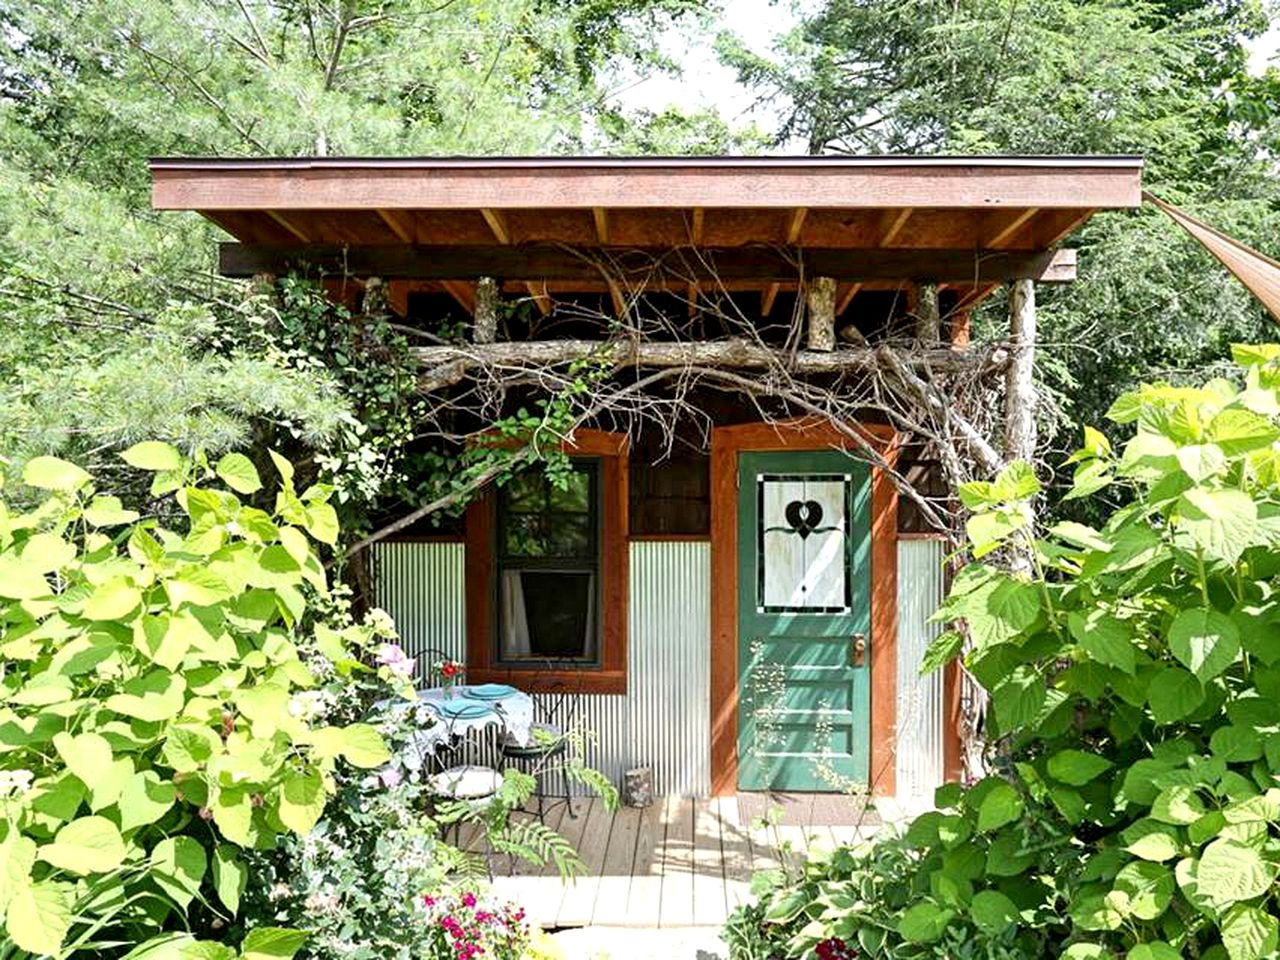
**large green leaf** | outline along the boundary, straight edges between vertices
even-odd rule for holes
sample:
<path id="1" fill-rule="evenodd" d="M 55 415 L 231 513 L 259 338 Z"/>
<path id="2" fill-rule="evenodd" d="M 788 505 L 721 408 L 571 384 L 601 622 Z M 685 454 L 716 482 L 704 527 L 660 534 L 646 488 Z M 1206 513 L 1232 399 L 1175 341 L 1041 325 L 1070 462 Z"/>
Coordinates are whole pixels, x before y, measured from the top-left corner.
<path id="1" fill-rule="evenodd" d="M 226 844 L 219 844 L 215 849 L 212 867 L 214 887 L 218 897 L 231 913 L 233 917 L 239 913 L 241 897 L 246 887 L 248 878 L 248 868 L 234 847 Z"/>
<path id="2" fill-rule="evenodd" d="M 1205 694 L 1202 684 L 1192 673 L 1177 667 L 1165 667 L 1156 674 L 1148 686 L 1147 695 L 1153 717 L 1158 724 L 1174 723 L 1197 709 L 1204 700 Z"/>
<path id="3" fill-rule="evenodd" d="M 119 455 L 127 463 L 137 468 L 150 471 L 173 471 L 182 468 L 183 458 L 178 449 L 169 444 L 159 441 L 143 441 L 128 448 Z"/>
<path id="4" fill-rule="evenodd" d="M 984 832 L 994 830 L 1018 819 L 1022 815 L 1024 805 L 1021 795 L 1010 784 L 999 782 L 989 788 L 978 807 L 978 815 L 977 830 Z"/>
<path id="5" fill-rule="evenodd" d="M 127 851 L 119 830 L 113 822 L 101 816 L 87 816 L 72 821 L 60 829 L 53 842 L 39 848 L 38 858 L 56 867 L 81 875 L 107 872 L 121 865 L 125 859 Z"/>
<path id="6" fill-rule="evenodd" d="M 241 955 L 244 960 L 288 960 L 300 949 L 307 939 L 307 934 L 302 931 L 273 927 L 257 927 L 247 934 L 241 946 Z"/>
<path id="7" fill-rule="evenodd" d="M 1131 675 L 1135 668 L 1135 654 L 1132 632 L 1126 623 L 1099 609 L 1093 609 L 1086 615 L 1075 610 L 1068 615 L 1068 624 L 1071 634 L 1089 656 L 1100 663 L 1117 668 Z"/>
<path id="8" fill-rule="evenodd" d="M 1269 447 L 1280 437 L 1280 432 L 1270 419 L 1249 410 L 1236 407 L 1230 407 L 1219 412 L 1210 422 L 1206 431 L 1207 438 L 1213 441 L 1228 457 Z"/>
<path id="9" fill-rule="evenodd" d="M 1211 609 L 1187 609 L 1180 612 L 1171 624 L 1168 635 L 1169 647 L 1174 656 L 1189 669 L 1204 683 L 1220 674 L 1234 662 L 1240 651 L 1239 630 L 1230 617 Z"/>
<path id="10" fill-rule="evenodd" d="M 69 770 L 87 786 L 91 786 L 110 773 L 114 759 L 111 747 L 107 740 L 98 734 L 90 732 L 73 735 L 64 732 L 56 735 L 53 739 L 53 745 Z"/>
<path id="11" fill-rule="evenodd" d="M 898 932 L 905 939 L 912 942 L 929 943 L 939 940 L 954 915 L 952 911 L 943 909 L 931 903 L 923 902 L 906 908 L 898 922 Z"/>
<path id="12" fill-rule="evenodd" d="M 1161 916 L 1169 906 L 1176 886 L 1174 875 L 1168 868 L 1157 863 L 1145 861 L 1136 861 L 1128 864 L 1120 870 L 1115 879 L 1115 890 L 1123 895 L 1124 910 L 1131 916 L 1141 920 L 1153 920 Z"/>
<path id="13" fill-rule="evenodd" d="M 1177 528 L 1190 536 L 1191 540 L 1209 556 L 1234 564 L 1247 547 L 1253 545 L 1258 535 L 1257 508 L 1252 498 L 1243 491 L 1232 488 L 1210 489 L 1196 487 L 1183 494 L 1179 501 Z"/>
<path id="14" fill-rule="evenodd" d="M 1229 839 L 1219 839 L 1209 844 L 1202 853 L 1197 873 L 1198 890 L 1201 895 L 1223 907 L 1260 896 L 1268 891 L 1275 877 L 1275 869 L 1254 849 Z"/>
<path id="15" fill-rule="evenodd" d="M 322 778 L 317 773 L 291 773 L 286 776 L 281 792 L 278 814 L 282 823 L 291 830 L 300 835 L 308 834 L 324 812 L 327 797 Z"/>
<path id="16" fill-rule="evenodd" d="M 377 767 L 390 760 L 390 753 L 383 739 L 374 727 L 367 724 L 356 723 L 343 727 L 323 727 L 312 732 L 312 742 L 316 756 L 322 760 L 341 756 L 355 766 L 365 768 Z"/>
<path id="17" fill-rule="evenodd" d="M 231 489 L 242 494 L 251 494 L 260 489 L 262 484 L 258 473 L 250 458 L 238 453 L 230 453 L 221 458 L 216 465 L 216 473 Z"/>
<path id="18" fill-rule="evenodd" d="M 1019 921 L 1019 912 L 1015 904 L 1005 895 L 995 890 L 983 890 L 975 895 L 969 909 L 972 920 L 980 930 L 993 937 L 1001 935 L 1011 926 Z"/>
<path id="19" fill-rule="evenodd" d="M 207 866 L 206 855 L 203 847 L 194 837 L 178 836 L 162 840 L 153 849 L 150 856 L 151 875 L 155 882 L 184 910 L 198 893 Z"/>
<path id="20" fill-rule="evenodd" d="M 67 883 L 45 881 L 18 889 L 9 904 L 6 919 L 6 928 L 9 936 L 20 949 L 39 955 L 57 954 L 70 927 L 74 900 L 74 886 Z"/>
<path id="21" fill-rule="evenodd" d="M 172 783 L 162 781 L 153 770 L 144 770 L 134 774 L 125 785 L 118 801 L 122 831 L 126 832 L 155 822 L 171 809 L 176 798 L 176 789 Z"/>
<path id="22" fill-rule="evenodd" d="M 84 602 L 83 615 L 88 619 L 98 621 L 119 621 L 138 607 L 142 600 L 142 593 L 132 581 L 124 577 L 117 577 L 94 588 Z"/>
<path id="23" fill-rule="evenodd" d="M 29 885 L 31 870 L 36 860 L 37 849 L 34 840 L 20 834 L 14 829 L 10 829 L 3 842 L 0 842 L 0 917 L 15 893 Z"/>
<path id="24" fill-rule="evenodd" d="M 1112 767 L 1112 762 L 1100 756 L 1073 749 L 1059 751 L 1048 760 L 1047 768 L 1050 776 L 1061 782 L 1076 786 L 1082 786 L 1090 782 Z"/>
<path id="25" fill-rule="evenodd" d="M 51 456 L 38 456 L 27 462 L 23 470 L 23 480 L 27 485 L 38 488 L 60 491 L 72 491 L 84 486 L 92 479 L 89 473 L 76 465 Z"/>
<path id="26" fill-rule="evenodd" d="M 1274 916 L 1259 908 L 1238 903 L 1225 913 L 1219 923 L 1223 945 L 1226 949 L 1230 960 L 1260 960 L 1274 956 L 1280 941 L 1280 924 Z"/>

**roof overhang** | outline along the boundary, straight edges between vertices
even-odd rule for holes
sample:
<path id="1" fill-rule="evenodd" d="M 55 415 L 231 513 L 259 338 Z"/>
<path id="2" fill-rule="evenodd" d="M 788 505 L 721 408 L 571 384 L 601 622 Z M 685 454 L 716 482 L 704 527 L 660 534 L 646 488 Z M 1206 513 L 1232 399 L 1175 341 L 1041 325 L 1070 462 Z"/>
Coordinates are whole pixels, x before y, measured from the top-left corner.
<path id="1" fill-rule="evenodd" d="M 963 302 L 971 302 L 1002 280 L 1023 276 L 1058 283 L 1074 278 L 1074 260 L 1054 247 L 1096 211 L 1135 208 L 1141 204 L 1140 157 L 805 157 L 152 159 L 153 203 L 157 209 L 198 211 L 238 240 L 222 247 L 222 270 L 229 275 L 282 271 L 304 262 L 323 271 L 440 286 L 493 275 L 519 287 L 535 284 L 542 294 L 599 288 L 603 265 L 637 264 L 629 278 L 647 285 L 703 282 L 708 272 L 740 289 L 784 290 L 802 275 L 829 275 L 844 283 L 839 302 L 847 306 L 857 292 L 923 279 L 950 284 Z M 658 272 L 644 266 L 665 251 L 684 251 Z"/>

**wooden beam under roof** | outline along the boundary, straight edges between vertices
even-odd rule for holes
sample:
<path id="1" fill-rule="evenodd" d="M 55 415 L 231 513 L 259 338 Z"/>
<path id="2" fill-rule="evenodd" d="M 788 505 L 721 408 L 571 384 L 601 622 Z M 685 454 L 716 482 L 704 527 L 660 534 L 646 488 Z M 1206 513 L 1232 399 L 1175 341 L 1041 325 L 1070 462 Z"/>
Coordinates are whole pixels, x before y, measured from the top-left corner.
<path id="1" fill-rule="evenodd" d="M 479 209 L 629 209 L 654 207 L 657 196 L 663 208 L 862 209 L 1136 208 L 1141 203 L 1140 157 L 945 157 L 435 158 L 329 158 L 161 158 L 152 160 L 153 204 L 158 209 L 228 210 Z"/>
<path id="2" fill-rule="evenodd" d="M 500 244 L 508 244 L 512 243 L 510 230 L 505 217 L 500 210 L 484 208 L 480 211 L 495 237 Z"/>
<path id="3" fill-rule="evenodd" d="M 762 317 L 767 317 L 771 311 L 781 286 L 779 283 L 772 283 L 767 287 L 762 296 L 761 305 L 761 313 Z"/>
<path id="4" fill-rule="evenodd" d="M 412 214 L 399 210 L 378 209 L 377 214 L 388 227 L 402 242 L 410 244 L 416 242 L 416 227 Z"/>
<path id="5" fill-rule="evenodd" d="M 579 252 L 552 245 L 434 246 L 282 246 L 229 244 L 220 246 L 220 271 L 228 277 L 250 277 L 259 273 L 283 274 L 293 266 L 310 265 L 328 273 L 390 278 L 456 280 L 493 276 L 530 281 L 600 278 L 603 266 Z M 1076 278 L 1076 251 L 967 251 L 963 250 L 806 248 L 802 252 L 799 265 L 808 276 L 830 276 L 842 282 L 926 279 L 939 283 L 986 283 L 1026 277 L 1044 282 L 1068 282 Z M 794 251 L 762 247 L 702 249 L 694 255 L 680 257 L 678 248 L 614 248 L 603 252 L 613 276 L 618 280 L 675 277 L 685 282 L 748 279 L 765 283 L 795 281 L 800 273 Z"/>
<path id="6" fill-rule="evenodd" d="M 836 316 L 841 315 L 847 309 L 863 285 L 860 283 L 856 282 L 851 284 L 842 292 L 837 301 L 835 311 Z"/>
<path id="7" fill-rule="evenodd" d="M 609 242 L 609 223 L 607 210 L 601 207 L 594 207 L 592 211 L 596 234 L 598 242 L 602 245 L 607 245 Z"/>
<path id="8" fill-rule="evenodd" d="M 786 243 L 793 246 L 798 240 L 805 220 L 809 210 L 803 206 L 794 210 L 789 217 L 786 233 Z"/>
<path id="9" fill-rule="evenodd" d="M 280 212 L 273 210 L 266 210 L 265 212 L 270 219 L 286 230 L 293 236 L 303 243 L 311 243 L 315 239 L 301 229 L 288 218 Z"/>
<path id="10" fill-rule="evenodd" d="M 695 246 L 700 246 L 703 242 L 705 222 L 705 210 L 700 207 L 695 207 L 691 213 L 690 236 L 691 243 Z"/>
<path id="11" fill-rule="evenodd" d="M 886 211 L 882 220 L 883 229 L 877 242 L 879 247 L 885 247 L 891 244 L 905 225 L 913 213 L 913 209 L 909 207 L 895 211 Z"/>
<path id="12" fill-rule="evenodd" d="M 1000 248 L 1013 237 L 1039 212 L 1037 208 L 1029 208 L 1021 211 L 1001 212 L 990 215 L 984 224 L 986 234 L 978 239 L 981 247 Z"/>

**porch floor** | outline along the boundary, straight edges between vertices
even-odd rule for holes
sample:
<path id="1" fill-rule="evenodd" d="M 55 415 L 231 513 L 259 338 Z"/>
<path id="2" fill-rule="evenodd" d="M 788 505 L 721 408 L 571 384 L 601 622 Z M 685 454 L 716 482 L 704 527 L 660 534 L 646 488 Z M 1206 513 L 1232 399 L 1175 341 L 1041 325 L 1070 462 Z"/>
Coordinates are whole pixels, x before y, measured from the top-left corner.
<path id="1" fill-rule="evenodd" d="M 682 797 L 657 798 L 652 806 L 642 809 L 622 807 L 611 814 L 597 798 L 574 799 L 575 818 L 568 817 L 563 800 L 547 811 L 546 822 L 573 843 L 587 867 L 587 874 L 566 885 L 561 883 L 553 867 L 539 869 L 503 856 L 494 859 L 495 893 L 522 905 L 533 922 L 545 928 L 595 926 L 654 928 L 720 927 L 738 904 L 750 898 L 750 882 L 753 872 L 777 866 L 782 856 L 802 857 L 809 851 L 850 842 L 875 832 L 875 814 L 860 814 L 860 804 L 846 797 L 829 795 L 775 795 L 771 801 L 783 809 L 780 825 L 770 828 L 751 826 L 771 803 L 763 794 L 701 799 Z M 474 847 L 474 839 L 463 834 L 463 845 Z"/>

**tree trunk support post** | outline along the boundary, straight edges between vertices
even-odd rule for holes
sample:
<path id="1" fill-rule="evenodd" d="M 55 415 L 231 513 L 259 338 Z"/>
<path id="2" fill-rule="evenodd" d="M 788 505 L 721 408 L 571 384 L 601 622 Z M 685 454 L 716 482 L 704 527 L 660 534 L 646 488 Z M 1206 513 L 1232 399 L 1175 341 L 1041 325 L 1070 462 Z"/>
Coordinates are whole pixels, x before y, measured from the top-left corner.
<path id="1" fill-rule="evenodd" d="M 920 282 L 916 288 L 916 338 L 926 345 L 933 345 L 941 341 L 941 323 L 937 284 L 930 282 Z"/>
<path id="2" fill-rule="evenodd" d="M 817 277 L 807 286 L 806 293 L 808 312 L 807 346 L 810 351 L 829 352 L 835 349 L 835 310 L 837 281 L 831 277 Z"/>
<path id="3" fill-rule="evenodd" d="M 1006 371 L 1006 401 L 1005 458 L 1007 463 L 1021 459 L 1029 463 L 1033 462 L 1036 445 L 1036 398 L 1034 382 L 1035 345 L 1036 341 L 1036 306 L 1034 284 L 1030 279 L 1020 279 L 1013 282 L 1009 297 L 1011 361 Z"/>
<path id="4" fill-rule="evenodd" d="M 494 277 L 480 277 L 477 282 L 475 298 L 473 338 L 476 344 L 490 344 L 496 341 L 498 315 L 498 307 L 500 300 L 500 285 Z"/>

